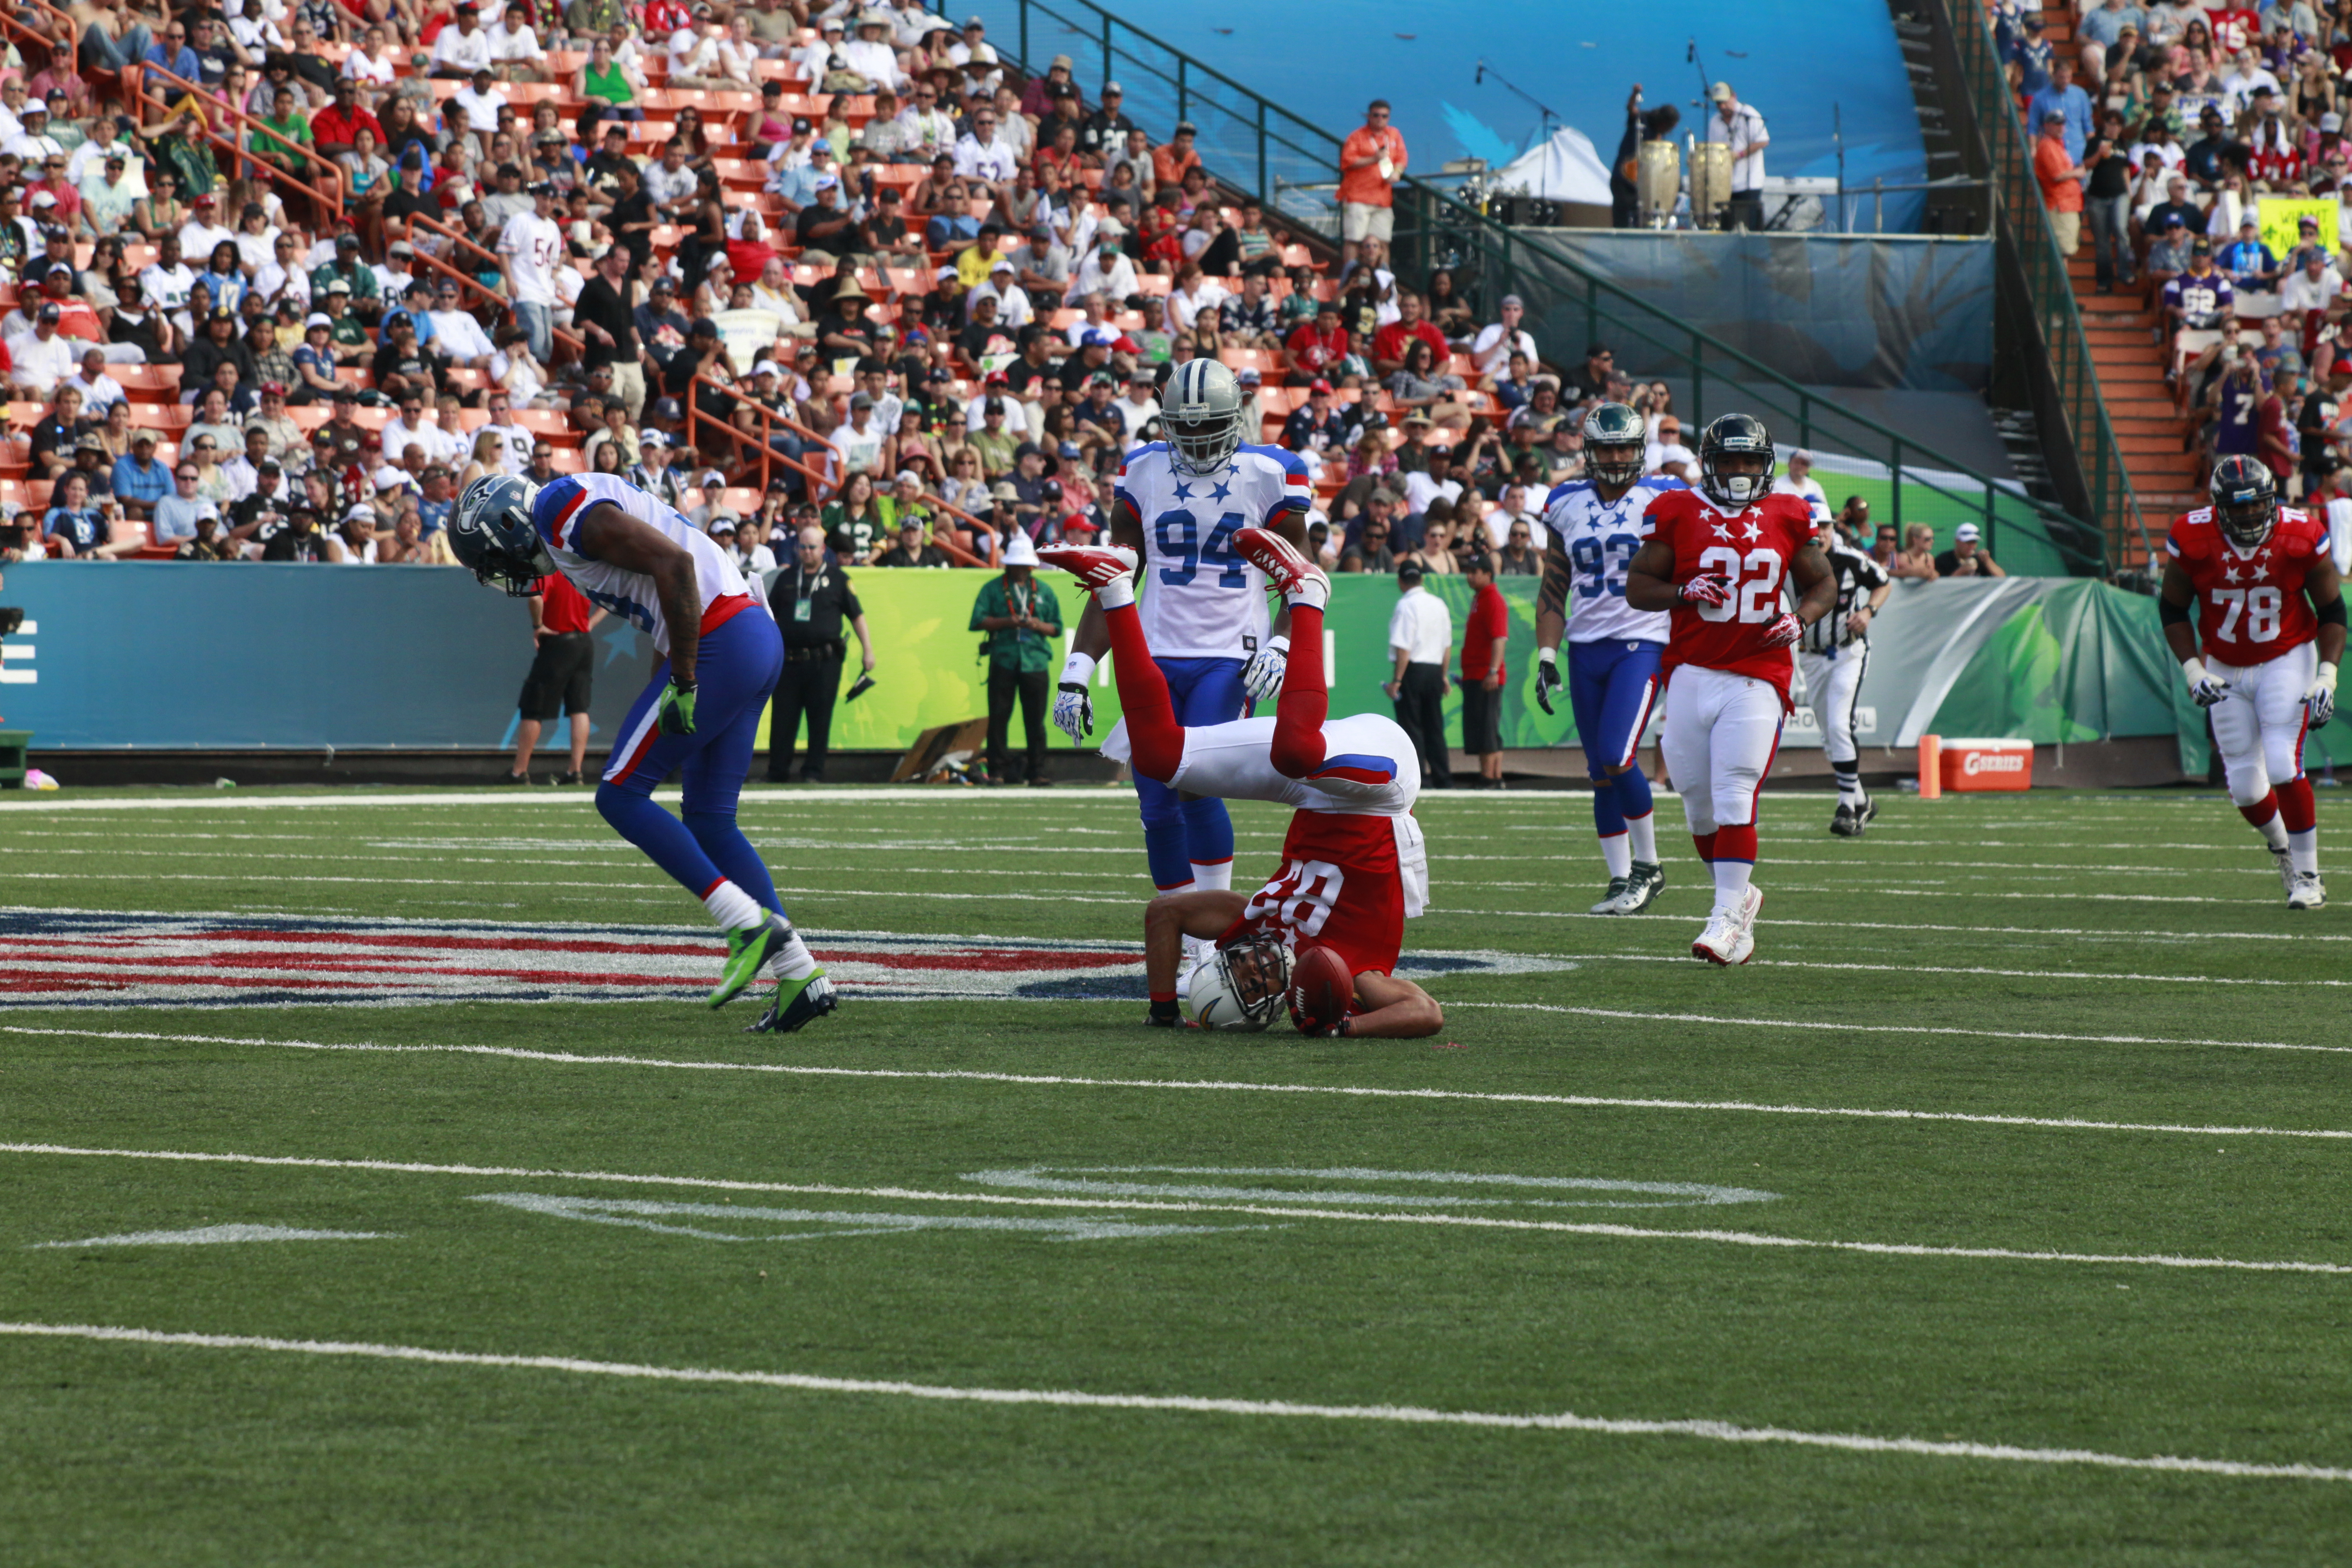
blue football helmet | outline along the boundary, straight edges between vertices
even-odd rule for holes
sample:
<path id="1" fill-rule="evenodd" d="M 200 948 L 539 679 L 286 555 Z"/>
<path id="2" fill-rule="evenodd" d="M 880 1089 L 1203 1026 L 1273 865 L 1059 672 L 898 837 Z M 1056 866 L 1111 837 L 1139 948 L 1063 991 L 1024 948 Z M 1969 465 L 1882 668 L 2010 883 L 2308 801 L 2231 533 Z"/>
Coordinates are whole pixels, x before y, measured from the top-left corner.
<path id="1" fill-rule="evenodd" d="M 451 551 L 482 583 L 503 587 L 511 597 L 530 597 L 537 593 L 540 580 L 558 570 L 532 522 L 532 508 L 540 488 L 522 479 L 489 474 L 470 483 L 455 506 L 448 527 Z"/>

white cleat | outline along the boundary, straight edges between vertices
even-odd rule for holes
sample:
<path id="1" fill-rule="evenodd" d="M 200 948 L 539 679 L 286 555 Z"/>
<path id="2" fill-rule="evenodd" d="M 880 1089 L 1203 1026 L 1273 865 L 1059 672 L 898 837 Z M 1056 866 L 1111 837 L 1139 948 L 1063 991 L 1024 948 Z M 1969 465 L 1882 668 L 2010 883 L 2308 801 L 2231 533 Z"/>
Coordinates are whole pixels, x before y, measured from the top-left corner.
<path id="1" fill-rule="evenodd" d="M 2324 882 L 2316 871 L 2294 873 L 2287 900 L 2287 908 L 2291 910 L 2315 910 L 2323 907 L 2326 900 Z"/>
<path id="2" fill-rule="evenodd" d="M 2281 879 L 2283 889 L 2289 898 L 2291 905 L 2295 889 L 2295 874 L 2293 868 L 2289 851 L 2282 847 L 2268 850 L 2273 857 L 2275 868 Z"/>
<path id="3" fill-rule="evenodd" d="M 1189 998 L 1190 983 L 1200 963 L 1200 954 L 1193 945 L 1194 939 L 1187 937 L 1179 959 L 1173 988 L 1180 1002 Z"/>
<path id="4" fill-rule="evenodd" d="M 1713 913 L 1699 937 L 1693 942 L 1693 955 L 1723 967 L 1747 963 L 1754 952 L 1753 927 L 1761 907 L 1761 894 L 1750 886 L 1738 911 L 1728 914 L 1719 911 Z"/>
<path id="5" fill-rule="evenodd" d="M 1601 900 L 1590 908 L 1589 913 L 1595 915 L 1613 915 L 1620 912 L 1619 906 L 1630 885 L 1630 878 L 1612 877 Z"/>

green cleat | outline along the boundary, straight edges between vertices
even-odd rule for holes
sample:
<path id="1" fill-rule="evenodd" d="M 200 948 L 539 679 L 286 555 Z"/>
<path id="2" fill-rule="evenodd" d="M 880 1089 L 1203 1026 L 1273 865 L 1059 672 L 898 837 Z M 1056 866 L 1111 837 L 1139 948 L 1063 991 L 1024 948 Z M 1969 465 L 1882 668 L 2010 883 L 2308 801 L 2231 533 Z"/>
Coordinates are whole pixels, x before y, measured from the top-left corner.
<path id="1" fill-rule="evenodd" d="M 816 1018 L 837 1009 L 839 996 L 822 969 L 799 980 L 781 980 L 768 1011 L 746 1033 L 793 1033 Z"/>
<path id="2" fill-rule="evenodd" d="M 715 1010 L 730 1003 L 758 977 L 762 966 L 789 939 L 789 929 L 772 917 L 760 927 L 729 931 L 729 954 L 719 986 L 709 996 L 709 1005 Z"/>

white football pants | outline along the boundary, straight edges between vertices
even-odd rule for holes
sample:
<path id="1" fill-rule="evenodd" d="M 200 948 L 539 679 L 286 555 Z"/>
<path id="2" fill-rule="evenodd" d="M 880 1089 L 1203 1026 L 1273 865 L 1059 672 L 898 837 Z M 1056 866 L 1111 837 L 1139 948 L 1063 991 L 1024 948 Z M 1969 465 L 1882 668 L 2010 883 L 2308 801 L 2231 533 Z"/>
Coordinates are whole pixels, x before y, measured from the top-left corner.
<path id="1" fill-rule="evenodd" d="M 1754 822 L 1756 796 L 1776 752 L 1785 715 L 1780 692 L 1771 683 L 1756 678 L 1694 665 L 1673 669 L 1666 692 L 1664 729 L 1659 744 L 1673 784 L 1681 794 L 1689 831 L 1699 837 L 1726 826 L 1742 826 Z"/>
<path id="2" fill-rule="evenodd" d="M 1822 732 L 1825 759 L 1832 763 L 1857 762 L 1859 753 L 1854 735 L 1854 714 L 1868 658 L 1868 642 L 1858 640 L 1829 653 L 1800 653 L 1799 658 L 1810 707 Z"/>
<path id="3" fill-rule="evenodd" d="M 2207 659 L 2207 669 L 2231 685 L 2231 694 L 2210 710 L 2215 740 L 2222 754 L 2231 802 L 2242 806 L 2260 803 L 2277 784 L 2292 782 L 2304 774 L 2301 758 L 2307 715 L 2302 700 L 2316 672 L 2316 645 L 2308 641 L 2266 662 L 2241 667 Z"/>

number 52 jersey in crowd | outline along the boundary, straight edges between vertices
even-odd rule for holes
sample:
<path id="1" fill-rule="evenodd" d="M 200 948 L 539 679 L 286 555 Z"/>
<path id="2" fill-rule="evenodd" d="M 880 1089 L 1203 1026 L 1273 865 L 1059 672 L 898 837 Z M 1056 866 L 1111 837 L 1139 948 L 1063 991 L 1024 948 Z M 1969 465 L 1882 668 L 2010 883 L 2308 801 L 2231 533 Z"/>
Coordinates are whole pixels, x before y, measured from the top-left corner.
<path id="1" fill-rule="evenodd" d="M 2315 637 L 2317 620 L 2304 586 L 2307 574 L 2317 562 L 2331 559 L 2326 524 L 2304 510 L 2282 507 L 2269 538 L 2252 552 L 2240 549 L 2224 537 L 2209 507 L 2179 517 L 2167 536 L 2165 549 L 2189 576 L 2199 601 L 2199 629 L 2207 657 L 2237 668 L 2267 662 Z"/>
<path id="2" fill-rule="evenodd" d="M 1818 535 L 1808 500 L 1790 494 L 1769 494 L 1737 511 L 1726 511 L 1696 489 L 1684 489 L 1657 498 L 1646 510 L 1655 536 L 1674 549 L 1673 582 L 1680 584 L 1708 572 L 1720 574 L 1730 585 L 1731 598 L 1721 605 L 1696 605 L 1678 599 L 1671 613 L 1671 637 L 1660 666 L 1669 679 L 1676 667 L 1695 665 L 1755 677 L 1776 686 L 1785 709 L 1790 705 L 1793 664 L 1790 648 L 1763 647 L 1761 633 L 1785 611 L 1784 592 L 1790 562 Z"/>
<path id="3" fill-rule="evenodd" d="M 1554 487 L 1546 499 L 1543 520 L 1549 537 L 1547 551 L 1563 560 L 1569 578 L 1567 640 L 1571 644 L 1623 640 L 1667 641 L 1669 634 L 1669 613 L 1633 610 L 1624 600 L 1626 572 L 1632 557 L 1654 531 L 1647 508 L 1661 496 L 1687 489 L 1682 480 L 1660 474 L 1641 479 L 1615 502 L 1603 500 L 1591 479 L 1571 480 Z"/>
<path id="4" fill-rule="evenodd" d="M 1167 444 L 1155 441 L 1127 452 L 1116 488 L 1116 508 L 1137 521 L 1144 539 L 1143 573 L 1137 606 L 1147 638 L 1156 658 L 1247 658 L 1265 642 L 1269 629 L 1265 576 L 1232 548 L 1233 535 L 1242 528 L 1272 527 L 1288 514 L 1304 514 L 1311 491 L 1307 466 L 1297 455 L 1278 447 L 1244 444 L 1223 468 L 1206 479 L 1175 473 Z"/>
<path id="5" fill-rule="evenodd" d="M 741 611 L 757 607 L 765 613 L 763 601 L 751 590 L 738 567 L 703 531 L 672 508 L 634 486 L 610 475 L 590 473 L 561 478 L 541 488 L 532 506 L 533 523 L 558 568 L 591 602 L 650 635 L 656 653 L 667 655 L 671 639 L 653 577 L 584 556 L 573 550 L 578 524 L 593 506 L 610 501 L 686 549 L 694 561 L 703 613 L 699 634 L 706 635 Z"/>

